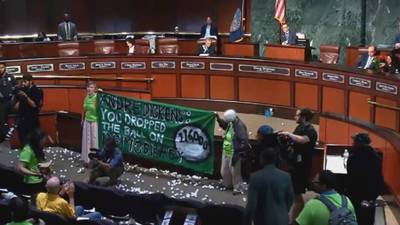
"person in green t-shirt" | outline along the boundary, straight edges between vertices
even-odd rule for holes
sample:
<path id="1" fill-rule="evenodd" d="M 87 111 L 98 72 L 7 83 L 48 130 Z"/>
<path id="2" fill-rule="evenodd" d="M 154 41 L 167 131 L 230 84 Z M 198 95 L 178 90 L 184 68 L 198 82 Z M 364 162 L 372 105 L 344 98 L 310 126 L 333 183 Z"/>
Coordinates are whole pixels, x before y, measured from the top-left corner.
<path id="1" fill-rule="evenodd" d="M 12 222 L 7 223 L 6 225 L 32 225 L 32 224 L 29 219 L 29 206 L 28 202 L 18 197 L 17 197 L 10 199 L 9 205 L 11 212 L 12 218 Z"/>
<path id="2" fill-rule="evenodd" d="M 303 209 L 295 221 L 295 224 L 300 225 L 327 225 L 330 217 L 330 212 L 327 206 L 323 202 L 316 198 L 315 198 L 308 201 Z M 328 170 L 324 170 L 315 177 L 312 182 L 314 188 L 316 192 L 325 197 L 332 203 L 337 207 L 342 206 L 342 198 L 340 194 L 335 191 L 336 181 L 335 174 Z M 347 201 L 347 207 L 350 211 L 354 217 L 353 217 L 356 222 L 356 216 L 354 208 L 351 202 L 348 197 L 344 197 Z"/>
<path id="3" fill-rule="evenodd" d="M 225 134 L 223 140 L 223 147 L 221 163 L 221 174 L 224 186 L 228 189 L 233 189 L 233 195 L 239 194 L 243 191 L 241 186 L 242 182 L 241 165 L 241 160 L 240 153 L 246 151 L 249 147 L 248 140 L 248 136 L 247 129 L 245 125 L 239 118 L 236 113 L 233 109 L 230 109 L 224 112 L 223 120 L 216 113 L 218 123 L 221 128 L 225 130 Z"/>
<path id="4" fill-rule="evenodd" d="M 97 102 L 96 83 L 90 80 L 87 84 L 87 94 L 84 100 L 83 106 L 82 123 L 83 128 L 82 135 L 82 139 L 81 160 L 86 164 L 88 164 L 90 160 L 88 156 L 91 148 L 98 148 L 98 135 L 97 112 Z"/>
<path id="5" fill-rule="evenodd" d="M 46 140 L 47 136 L 44 132 L 39 129 L 36 129 L 29 134 L 28 133 L 26 145 L 22 149 L 19 156 L 19 162 L 17 166 L 17 170 L 25 176 L 23 180 L 26 185 L 27 190 L 26 191 L 27 194 L 34 194 L 39 192 L 45 190 L 44 186 L 43 175 L 40 171 L 39 166 L 40 162 L 44 161 L 44 156 L 43 147 Z"/>

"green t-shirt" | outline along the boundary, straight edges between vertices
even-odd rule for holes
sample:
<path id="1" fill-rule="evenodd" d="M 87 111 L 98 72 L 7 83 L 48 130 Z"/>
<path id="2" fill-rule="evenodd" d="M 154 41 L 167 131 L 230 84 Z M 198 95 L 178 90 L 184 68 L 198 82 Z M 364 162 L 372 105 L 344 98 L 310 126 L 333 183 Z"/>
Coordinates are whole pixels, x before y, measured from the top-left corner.
<path id="1" fill-rule="evenodd" d="M 8 225 L 33 225 L 33 224 L 27 221 L 22 221 L 24 222 L 12 222 L 5 224 Z"/>
<path id="2" fill-rule="evenodd" d="M 308 201 L 298 217 L 297 216 L 296 222 L 300 225 L 328 225 L 328 222 L 330 215 L 329 209 L 320 200 L 316 199 L 312 199 Z M 340 193 L 339 195 L 337 192 L 332 192 L 323 195 L 326 197 L 337 207 L 342 205 Z M 350 200 L 346 196 L 348 204 L 347 206 L 353 214 L 355 216 L 354 208 Z"/>
<path id="3" fill-rule="evenodd" d="M 97 120 L 96 104 L 97 94 L 92 94 L 94 95 L 87 95 L 84 100 L 84 104 L 83 104 L 85 115 L 85 120 L 91 122 L 96 122 Z"/>
<path id="4" fill-rule="evenodd" d="M 229 125 L 229 127 L 224 137 L 223 144 L 223 151 L 224 155 L 228 157 L 232 157 L 233 155 L 233 150 L 234 152 L 233 145 L 233 141 L 234 131 L 232 125 Z"/>
<path id="5" fill-rule="evenodd" d="M 25 145 L 20 153 L 19 157 L 19 161 L 25 163 L 27 169 L 33 172 L 39 172 L 38 162 L 39 164 L 39 162 L 35 154 L 29 145 Z M 24 182 L 30 184 L 42 183 L 42 178 L 38 176 L 33 176 L 25 175 L 24 178 Z"/>

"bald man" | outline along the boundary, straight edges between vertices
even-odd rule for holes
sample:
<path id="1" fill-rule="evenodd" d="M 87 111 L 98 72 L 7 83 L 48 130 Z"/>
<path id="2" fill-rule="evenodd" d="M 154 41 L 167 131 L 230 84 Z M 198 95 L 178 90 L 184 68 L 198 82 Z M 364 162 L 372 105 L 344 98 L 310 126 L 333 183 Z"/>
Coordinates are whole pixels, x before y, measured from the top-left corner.
<path id="1" fill-rule="evenodd" d="M 60 181 L 58 177 L 51 177 L 46 184 L 47 193 L 39 193 L 36 200 L 36 205 L 39 210 L 56 214 L 64 217 L 73 219 L 76 217 L 84 217 L 94 221 L 101 219 L 101 214 L 97 212 L 90 213 L 85 215 L 82 206 L 75 206 L 75 201 L 74 196 L 75 188 L 72 182 L 67 183 L 61 186 Z M 69 200 L 68 202 L 60 196 L 60 192 L 67 194 Z"/>

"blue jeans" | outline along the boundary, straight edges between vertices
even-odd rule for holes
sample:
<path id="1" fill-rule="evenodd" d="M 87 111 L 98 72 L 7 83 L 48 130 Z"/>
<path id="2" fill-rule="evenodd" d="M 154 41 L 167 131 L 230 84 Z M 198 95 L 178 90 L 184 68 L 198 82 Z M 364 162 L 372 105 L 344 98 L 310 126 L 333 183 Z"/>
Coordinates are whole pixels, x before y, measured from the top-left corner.
<path id="1" fill-rule="evenodd" d="M 94 212 L 85 214 L 84 209 L 82 206 L 76 206 L 75 209 L 75 213 L 76 217 L 82 217 L 90 219 L 88 220 L 96 221 L 100 220 L 102 216 L 99 212 Z"/>

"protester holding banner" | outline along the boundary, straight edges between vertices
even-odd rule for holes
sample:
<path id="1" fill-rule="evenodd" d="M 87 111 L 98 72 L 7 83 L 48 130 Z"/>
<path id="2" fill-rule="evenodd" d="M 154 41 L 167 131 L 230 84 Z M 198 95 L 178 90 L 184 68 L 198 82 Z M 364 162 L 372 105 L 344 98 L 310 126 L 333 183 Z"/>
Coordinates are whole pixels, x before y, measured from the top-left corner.
<path id="1" fill-rule="evenodd" d="M 84 100 L 83 107 L 84 111 L 82 115 L 82 123 L 83 127 L 82 136 L 82 142 L 81 157 L 82 161 L 86 164 L 90 162 L 88 155 L 91 148 L 98 148 L 98 133 L 97 114 L 96 110 L 97 106 L 97 102 L 96 83 L 90 80 L 87 84 L 87 94 Z"/>
<path id="2" fill-rule="evenodd" d="M 241 185 L 242 181 L 241 168 L 241 163 L 240 154 L 249 149 L 247 128 L 243 122 L 239 118 L 236 113 L 233 109 L 230 109 L 226 111 L 225 110 L 223 118 L 220 118 L 217 113 L 217 121 L 220 127 L 226 131 L 223 138 L 223 148 L 221 166 L 221 174 L 223 181 L 224 186 L 229 189 L 233 188 L 233 195 L 241 193 Z"/>

